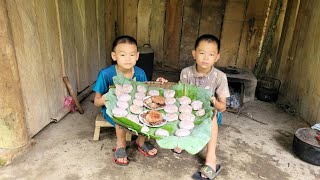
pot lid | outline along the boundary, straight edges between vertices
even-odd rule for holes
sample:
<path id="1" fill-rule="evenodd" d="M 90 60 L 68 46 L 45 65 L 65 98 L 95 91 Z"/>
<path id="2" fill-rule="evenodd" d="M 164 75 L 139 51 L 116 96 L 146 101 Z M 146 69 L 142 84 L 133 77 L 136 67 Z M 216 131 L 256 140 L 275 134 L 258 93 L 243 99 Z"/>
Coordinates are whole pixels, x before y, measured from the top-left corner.
<path id="1" fill-rule="evenodd" d="M 318 134 L 317 130 L 316 130 L 309 128 L 299 128 L 295 133 L 295 137 L 296 137 L 303 142 L 318 148 L 320 148 L 320 144 L 317 139 Z"/>

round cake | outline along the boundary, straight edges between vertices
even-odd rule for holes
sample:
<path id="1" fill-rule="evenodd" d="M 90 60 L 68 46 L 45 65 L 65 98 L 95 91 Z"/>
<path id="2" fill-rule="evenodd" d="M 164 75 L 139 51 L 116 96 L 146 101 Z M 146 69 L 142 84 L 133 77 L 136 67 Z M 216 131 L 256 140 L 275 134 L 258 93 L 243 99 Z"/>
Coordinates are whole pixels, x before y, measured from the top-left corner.
<path id="1" fill-rule="evenodd" d="M 117 104 L 116 102 L 117 107 L 121 108 L 126 109 L 128 108 L 129 104 L 127 101 L 117 101 Z"/>
<path id="2" fill-rule="evenodd" d="M 148 94 L 151 96 L 159 96 L 159 94 L 160 94 L 158 90 L 150 90 Z"/>
<path id="3" fill-rule="evenodd" d="M 145 93 L 141 93 L 139 92 L 135 94 L 135 99 L 141 99 L 145 98 L 146 94 L 145 96 Z"/>
<path id="4" fill-rule="evenodd" d="M 134 114 L 139 114 L 143 111 L 143 107 L 135 105 L 136 104 L 134 104 L 130 106 L 130 111 Z"/>
<path id="5" fill-rule="evenodd" d="M 182 105 L 179 107 L 179 112 L 184 113 L 192 113 L 192 107 L 190 105 L 186 104 Z"/>
<path id="6" fill-rule="evenodd" d="M 195 126 L 193 122 L 191 121 L 181 121 L 179 124 L 180 129 L 185 129 L 190 130 L 194 128 Z"/>
<path id="7" fill-rule="evenodd" d="M 165 101 L 166 106 L 167 105 L 170 104 L 174 104 L 176 101 L 176 99 L 172 97 L 167 97 Z"/>
<path id="8" fill-rule="evenodd" d="M 195 110 L 200 110 L 202 108 L 203 104 L 204 103 L 198 100 L 196 100 L 192 102 L 191 105 L 194 111 Z"/>
<path id="9" fill-rule="evenodd" d="M 147 90 L 145 86 L 141 85 L 138 85 L 137 87 L 137 91 L 141 93 L 146 93 Z"/>
<path id="10" fill-rule="evenodd" d="M 131 98 L 130 94 L 122 94 L 118 96 L 117 97 L 118 101 L 125 101 L 126 102 L 131 100 Z"/>
<path id="11" fill-rule="evenodd" d="M 121 108 L 116 108 L 112 109 L 112 112 L 114 116 L 119 117 L 125 117 L 128 113 L 129 112 L 125 109 Z"/>
<path id="12" fill-rule="evenodd" d="M 190 98 L 186 96 L 183 96 L 178 99 L 178 100 L 181 105 L 188 104 L 192 103 L 191 102 L 191 99 Z"/>
<path id="13" fill-rule="evenodd" d="M 181 137 L 188 136 L 191 132 L 189 130 L 185 129 L 178 129 L 175 133 L 176 136 Z"/>
<path id="14" fill-rule="evenodd" d="M 178 120 L 178 115 L 175 113 L 171 113 L 173 114 L 166 114 L 167 120 L 168 122 L 172 122 L 173 121 Z"/>
<path id="15" fill-rule="evenodd" d="M 182 121 L 192 121 L 192 123 L 195 119 L 195 116 L 193 114 L 189 113 L 182 113 L 179 115 L 179 119 Z"/>
<path id="16" fill-rule="evenodd" d="M 172 104 L 171 105 L 167 105 L 164 107 L 164 111 L 170 114 L 175 113 L 179 110 L 178 109 L 176 105 Z"/>

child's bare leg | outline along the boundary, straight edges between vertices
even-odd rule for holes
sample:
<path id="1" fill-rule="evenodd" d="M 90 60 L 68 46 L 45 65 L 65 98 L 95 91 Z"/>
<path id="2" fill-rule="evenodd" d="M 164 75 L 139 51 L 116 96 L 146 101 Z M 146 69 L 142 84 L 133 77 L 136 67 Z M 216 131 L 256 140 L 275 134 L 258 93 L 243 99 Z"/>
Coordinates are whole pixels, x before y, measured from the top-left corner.
<path id="1" fill-rule="evenodd" d="M 140 146 L 141 146 L 145 143 L 146 139 L 146 137 L 145 136 L 139 135 L 137 139 L 136 138 L 136 143 Z M 157 154 L 157 150 L 158 149 L 154 148 L 148 152 L 149 155 L 153 155 Z"/>
<path id="2" fill-rule="evenodd" d="M 116 132 L 117 142 L 116 149 L 120 148 L 123 147 L 121 148 L 126 148 L 126 130 L 117 125 L 116 126 Z M 128 159 L 127 161 L 127 158 L 120 158 L 119 157 L 118 162 L 123 163 L 127 163 Z"/>
<path id="3" fill-rule="evenodd" d="M 218 131 L 217 117 L 215 116 L 214 116 L 212 124 L 211 137 L 207 145 L 207 151 L 205 164 L 210 166 L 214 170 L 216 170 L 216 147 L 217 143 Z"/>
<path id="4" fill-rule="evenodd" d="M 218 128 L 216 112 L 213 118 L 212 124 L 211 137 L 207 145 L 207 151 L 205 164 L 209 166 L 215 171 L 216 171 L 216 149 L 218 133 Z M 202 177 L 207 178 L 207 177 L 201 174 Z"/>

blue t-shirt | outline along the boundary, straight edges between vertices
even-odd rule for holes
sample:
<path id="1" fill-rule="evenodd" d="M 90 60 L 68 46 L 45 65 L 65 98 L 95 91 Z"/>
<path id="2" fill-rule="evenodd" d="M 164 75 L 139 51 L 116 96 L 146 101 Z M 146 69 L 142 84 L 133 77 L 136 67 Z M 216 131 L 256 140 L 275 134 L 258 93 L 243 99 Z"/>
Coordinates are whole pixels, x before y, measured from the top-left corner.
<path id="1" fill-rule="evenodd" d="M 115 67 L 115 65 L 112 65 L 108 67 L 103 69 L 99 72 L 98 77 L 96 81 L 96 83 L 93 88 L 93 92 L 94 91 L 103 95 L 108 92 L 109 88 L 110 85 L 111 87 L 114 83 L 113 82 L 113 77 L 117 75 Z M 136 78 L 137 81 L 143 82 L 147 81 L 147 78 L 145 72 L 140 68 L 136 66 L 134 66 L 134 73 L 133 78 Z M 111 117 L 107 115 L 105 106 L 102 106 L 101 111 L 102 112 L 105 119 L 114 126 L 115 126 L 115 124 Z"/>

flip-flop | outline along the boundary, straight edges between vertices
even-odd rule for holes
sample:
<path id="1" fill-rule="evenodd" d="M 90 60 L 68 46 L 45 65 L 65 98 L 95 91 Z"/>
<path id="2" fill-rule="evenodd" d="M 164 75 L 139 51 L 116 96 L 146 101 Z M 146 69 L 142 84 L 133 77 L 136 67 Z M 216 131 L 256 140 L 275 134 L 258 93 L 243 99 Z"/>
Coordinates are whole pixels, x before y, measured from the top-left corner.
<path id="1" fill-rule="evenodd" d="M 129 163 L 128 157 L 126 152 L 124 148 L 122 147 L 118 148 L 119 149 L 115 148 L 113 150 L 113 161 L 117 164 L 121 166 L 127 166 Z M 127 162 L 119 162 L 118 159 L 121 158 L 127 158 Z"/>
<path id="2" fill-rule="evenodd" d="M 219 164 L 217 164 L 216 167 L 216 171 L 213 170 L 210 166 L 206 165 L 202 166 L 200 170 L 193 175 L 192 178 L 198 180 L 213 180 L 219 173 L 222 169 L 222 166 Z M 204 175 L 208 178 L 203 178 L 201 175 L 202 174 Z"/>
<path id="3" fill-rule="evenodd" d="M 150 156 L 149 151 L 155 148 L 151 143 L 147 142 L 146 142 L 141 146 L 138 145 L 136 141 L 135 144 L 140 152 L 142 154 L 147 157 L 153 158 L 154 157 L 158 154 L 157 153 L 153 155 L 151 155 Z"/>

